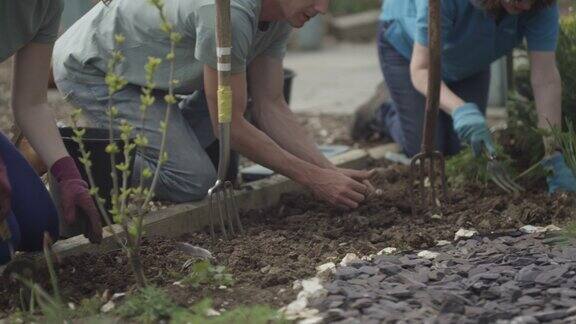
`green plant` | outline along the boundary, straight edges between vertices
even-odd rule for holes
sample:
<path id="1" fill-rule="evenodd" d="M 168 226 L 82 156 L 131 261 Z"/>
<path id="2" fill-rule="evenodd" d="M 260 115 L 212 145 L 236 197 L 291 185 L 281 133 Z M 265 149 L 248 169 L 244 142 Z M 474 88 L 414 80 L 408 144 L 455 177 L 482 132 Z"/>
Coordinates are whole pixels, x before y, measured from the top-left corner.
<path id="1" fill-rule="evenodd" d="M 576 176 L 576 129 L 575 125 L 572 121 L 568 120 L 566 122 L 567 126 L 567 130 L 564 132 L 557 128 L 552 128 L 552 135 L 557 145 L 561 148 L 566 162 L 568 166 Z"/>
<path id="2" fill-rule="evenodd" d="M 281 317 L 278 312 L 267 306 L 261 305 L 249 306 L 241 306 L 216 316 L 209 313 L 213 306 L 212 300 L 207 298 L 200 301 L 188 309 L 177 305 L 173 302 L 165 292 L 158 288 L 152 286 L 148 286 L 140 290 L 134 295 L 127 297 L 126 301 L 114 312 L 118 315 L 127 319 L 132 319 L 141 323 L 155 323 L 163 320 L 178 324 L 190 323 L 195 324 L 225 324 L 229 323 L 250 324 L 285 323 L 289 323 Z"/>
<path id="3" fill-rule="evenodd" d="M 241 324 L 256 324 L 289 323 L 289 321 L 285 320 L 277 311 L 267 306 L 262 305 L 246 306 L 237 307 L 218 316 L 207 316 L 208 312 L 212 307 L 212 299 L 204 299 L 195 305 L 189 310 L 184 310 L 176 311 L 172 318 L 172 323 L 181 324 L 187 323 L 200 324 L 226 324 L 230 323 Z"/>
<path id="4" fill-rule="evenodd" d="M 179 310 L 179 308 L 164 291 L 156 287 L 150 286 L 142 288 L 135 294 L 127 297 L 123 304 L 115 311 L 115 313 L 125 318 L 130 318 L 136 320 L 141 323 L 154 323 L 160 320 L 166 320 L 170 319 L 171 315 Z"/>
<path id="5" fill-rule="evenodd" d="M 509 95 L 507 105 L 508 119 L 507 128 L 502 131 L 502 136 L 498 138 L 500 145 L 504 146 L 504 151 L 514 159 L 519 169 L 524 169 L 539 162 L 544 153 L 544 146 L 542 138 L 542 133 L 537 128 L 538 117 L 535 107 L 534 102 L 512 91 Z"/>
<path id="6" fill-rule="evenodd" d="M 112 169 L 111 175 L 113 186 L 111 193 L 111 210 L 105 210 L 105 200 L 100 196 L 92 175 L 92 163 L 83 143 L 83 138 L 85 130 L 78 127 L 79 116 L 82 110 L 77 110 L 73 113 L 72 118 L 74 129 L 74 141 L 78 143 L 82 155 L 81 160 L 86 170 L 91 188 L 91 194 L 95 196 L 98 208 L 108 225 L 119 224 L 122 228 L 125 238 L 120 236 L 113 226 L 108 226 L 116 242 L 127 256 L 139 287 L 145 287 L 146 281 L 140 257 L 140 247 L 143 234 L 143 223 L 144 215 L 149 211 L 149 202 L 153 197 L 154 189 L 158 181 L 161 167 L 167 161 L 166 146 L 166 136 L 171 108 L 176 102 L 174 94 L 174 86 L 179 83 L 174 78 L 175 47 L 181 40 L 181 35 L 173 30 L 173 26 L 169 23 L 165 14 L 163 0 L 148 0 L 158 10 L 161 20 L 161 28 L 166 34 L 170 42 L 170 49 L 165 58 L 170 65 L 169 84 L 168 93 L 164 98 L 166 105 L 166 111 L 164 119 L 160 124 L 160 129 L 162 136 L 158 160 L 154 171 L 144 168 L 139 176 L 139 180 L 136 186 L 128 184 L 131 176 L 130 157 L 134 149 L 145 150 L 148 141 L 143 133 L 147 109 L 154 104 L 155 98 L 152 94 L 155 87 L 154 80 L 155 71 L 162 62 L 160 58 L 150 57 L 145 67 L 146 75 L 146 85 L 142 88 L 141 103 L 141 131 L 133 138 L 134 127 L 124 120 L 119 121 L 120 136 L 123 143 L 122 153 L 114 141 L 114 126 L 119 113 L 114 104 L 114 95 L 126 86 L 127 82 L 116 70 L 119 63 L 125 59 L 120 49 L 114 50 L 108 65 L 108 71 L 105 78 L 108 89 L 109 97 L 107 113 L 109 120 L 109 144 L 105 150 L 110 156 L 110 161 Z M 121 47 L 125 40 L 123 35 L 115 35 L 115 43 L 117 47 Z M 118 163 L 115 158 L 118 153 L 123 154 L 124 162 Z M 145 187 L 145 179 L 152 178 L 150 186 Z"/>
<path id="7" fill-rule="evenodd" d="M 466 147 L 457 154 L 447 159 L 445 169 L 448 182 L 452 187 L 461 188 L 469 184 L 484 185 L 488 182 L 490 178 L 486 169 L 488 158 L 484 155 L 475 158 L 470 147 Z M 512 171 L 511 163 L 512 161 L 508 155 L 504 153 L 501 147 L 497 145 L 497 150 L 498 156 L 501 162 L 507 170 Z"/>
<path id="8" fill-rule="evenodd" d="M 183 284 L 188 285 L 194 288 L 197 288 L 202 285 L 227 286 L 233 285 L 234 281 L 232 275 L 226 272 L 224 266 L 216 266 L 212 265 L 209 261 L 200 261 L 193 264 L 191 268 L 190 273 L 180 282 Z"/>
<path id="9" fill-rule="evenodd" d="M 45 232 L 43 242 L 43 254 L 47 267 L 50 281 L 52 288 L 52 295 L 45 291 L 41 286 L 30 279 L 16 274 L 15 277 L 30 290 L 30 299 L 28 305 L 23 304 L 23 309 L 27 310 L 30 316 L 34 316 L 36 311 L 36 304 L 39 306 L 43 316 L 43 320 L 49 323 L 64 323 L 66 319 L 70 317 L 70 312 L 63 302 L 58 285 L 58 279 L 55 271 L 53 259 L 53 253 L 51 249 L 51 239 L 48 233 Z"/>

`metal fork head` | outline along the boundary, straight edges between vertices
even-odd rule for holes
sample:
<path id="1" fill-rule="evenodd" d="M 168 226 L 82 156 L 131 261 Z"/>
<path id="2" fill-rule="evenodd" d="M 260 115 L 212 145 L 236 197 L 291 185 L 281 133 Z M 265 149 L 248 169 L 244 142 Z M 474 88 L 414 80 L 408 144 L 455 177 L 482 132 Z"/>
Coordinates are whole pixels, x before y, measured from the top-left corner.
<path id="1" fill-rule="evenodd" d="M 517 193 L 525 190 L 524 188 L 518 184 L 512 179 L 510 175 L 500 162 L 499 162 L 494 154 L 489 154 L 489 160 L 487 164 L 487 171 L 488 175 L 493 182 L 499 187 L 503 190 L 510 194 Z"/>
<path id="2" fill-rule="evenodd" d="M 243 234 L 244 230 L 240 219 L 237 204 L 235 199 L 233 186 L 231 182 L 218 179 L 213 187 L 208 190 L 208 197 L 210 229 L 211 238 L 216 239 L 215 222 L 219 223 L 221 233 L 224 239 L 227 240 L 239 234 Z"/>
<path id="3" fill-rule="evenodd" d="M 445 202 L 448 200 L 445 172 L 445 160 L 443 154 L 437 151 L 427 153 L 420 153 L 416 155 L 411 159 L 410 170 L 409 174 L 410 178 L 409 190 L 412 209 L 412 215 L 416 216 L 418 205 L 422 211 L 434 208 L 439 208 L 441 204 L 437 194 L 437 177 L 439 177 L 440 189 L 442 193 L 442 197 Z M 429 179 L 429 189 L 426 188 L 426 179 Z M 419 203 L 415 200 L 419 197 Z M 416 180 L 416 174 L 418 178 Z"/>

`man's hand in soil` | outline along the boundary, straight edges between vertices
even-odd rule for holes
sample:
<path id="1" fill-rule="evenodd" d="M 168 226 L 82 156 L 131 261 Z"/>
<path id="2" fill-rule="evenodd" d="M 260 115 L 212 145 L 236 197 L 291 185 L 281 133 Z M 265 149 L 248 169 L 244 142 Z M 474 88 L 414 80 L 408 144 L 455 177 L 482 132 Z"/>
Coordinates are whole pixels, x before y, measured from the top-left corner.
<path id="1" fill-rule="evenodd" d="M 564 157 L 561 153 L 557 152 L 552 155 L 542 160 L 541 164 L 549 174 L 547 178 L 549 193 L 552 193 L 560 191 L 571 192 L 576 192 L 576 177 L 567 165 L 566 165 Z"/>
<path id="2" fill-rule="evenodd" d="M 379 195 L 380 190 L 375 188 L 372 184 L 371 180 L 375 178 L 377 174 L 377 169 L 367 170 L 359 170 L 343 168 L 337 168 L 340 172 L 347 176 L 352 178 L 357 181 L 362 183 L 367 186 L 367 190 L 364 194 L 366 200 L 370 200 L 372 198 Z"/>
<path id="3" fill-rule="evenodd" d="M 0 223 L 4 221 L 8 216 L 10 212 L 11 208 L 11 187 L 8 176 L 7 170 L 3 160 L 0 155 Z"/>
<path id="4" fill-rule="evenodd" d="M 330 203 L 333 205 L 346 209 L 354 209 L 358 207 L 360 203 L 364 201 L 369 190 L 367 186 L 356 180 L 352 177 L 346 175 L 339 170 L 329 169 L 320 169 L 319 173 L 314 175 L 313 179 L 310 179 L 308 186 L 317 197 Z"/>
<path id="5" fill-rule="evenodd" d="M 460 140 L 470 144 L 472 148 L 474 156 L 479 156 L 482 152 L 483 147 L 486 149 L 488 153 L 495 153 L 495 148 L 484 116 L 480 111 L 477 105 L 473 103 L 467 103 L 456 109 L 452 114 L 454 128 Z"/>
<path id="6" fill-rule="evenodd" d="M 83 180 L 72 158 L 68 156 L 57 161 L 51 168 L 51 172 L 58 184 L 59 191 L 63 216 L 65 221 L 69 224 L 75 223 L 79 217 L 84 217 L 86 222 L 85 231 L 84 235 L 93 243 L 100 243 L 102 239 L 102 228 L 100 216 L 89 191 L 87 183 Z"/>
<path id="7" fill-rule="evenodd" d="M 358 181 L 361 182 L 372 179 L 376 174 L 376 170 L 359 170 L 343 168 L 337 168 L 337 170 L 341 172 L 341 173 Z"/>

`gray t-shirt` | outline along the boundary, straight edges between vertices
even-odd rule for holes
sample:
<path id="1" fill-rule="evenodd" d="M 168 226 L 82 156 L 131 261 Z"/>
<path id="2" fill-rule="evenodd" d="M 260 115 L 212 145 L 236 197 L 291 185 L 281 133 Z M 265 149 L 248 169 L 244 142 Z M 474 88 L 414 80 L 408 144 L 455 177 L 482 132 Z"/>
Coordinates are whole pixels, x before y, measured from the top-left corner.
<path id="1" fill-rule="evenodd" d="M 118 71 L 132 84 L 145 85 L 145 72 L 144 68 L 149 56 L 164 58 L 169 50 L 169 38 L 160 28 L 161 21 L 158 11 L 145 0 L 113 0 L 108 7 L 100 3 L 68 29 L 56 42 L 53 60 L 56 80 L 65 79 L 86 83 L 101 83 L 107 70 L 107 65 L 114 47 L 114 34 L 123 34 L 126 40 L 120 48 L 126 58 L 118 65 Z M 165 10 L 168 20 L 182 36 L 182 40 L 175 49 L 175 79 L 179 80 L 179 84 L 175 90 L 179 93 L 190 93 L 203 87 L 203 65 L 217 68 L 215 29 L 215 9 L 214 0 L 165 0 Z M 286 44 L 291 28 L 286 22 L 272 22 L 265 31 L 259 30 L 258 23 L 262 0 L 232 0 L 232 73 L 244 72 L 251 60 L 260 55 L 266 55 L 282 58 L 286 50 Z M 154 75 L 157 89 L 168 89 L 169 65 L 165 60 Z"/>
<path id="2" fill-rule="evenodd" d="M 63 8 L 62 0 L 0 0 L 0 63 L 14 54 L 25 45 L 31 42 L 40 43 L 53 43 L 57 38 L 61 15 Z"/>

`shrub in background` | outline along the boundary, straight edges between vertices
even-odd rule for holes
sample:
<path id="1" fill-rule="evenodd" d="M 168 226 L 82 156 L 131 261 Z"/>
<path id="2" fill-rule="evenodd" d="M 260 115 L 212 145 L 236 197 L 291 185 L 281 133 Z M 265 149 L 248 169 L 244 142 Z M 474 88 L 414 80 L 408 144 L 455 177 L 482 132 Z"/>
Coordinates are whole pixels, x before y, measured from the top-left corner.
<path id="1" fill-rule="evenodd" d="M 557 60 L 560 72 L 562 78 L 563 90 L 562 104 L 564 117 L 572 122 L 576 122 L 576 38 L 576 14 L 571 14 L 561 19 L 561 29 L 557 52 Z"/>

